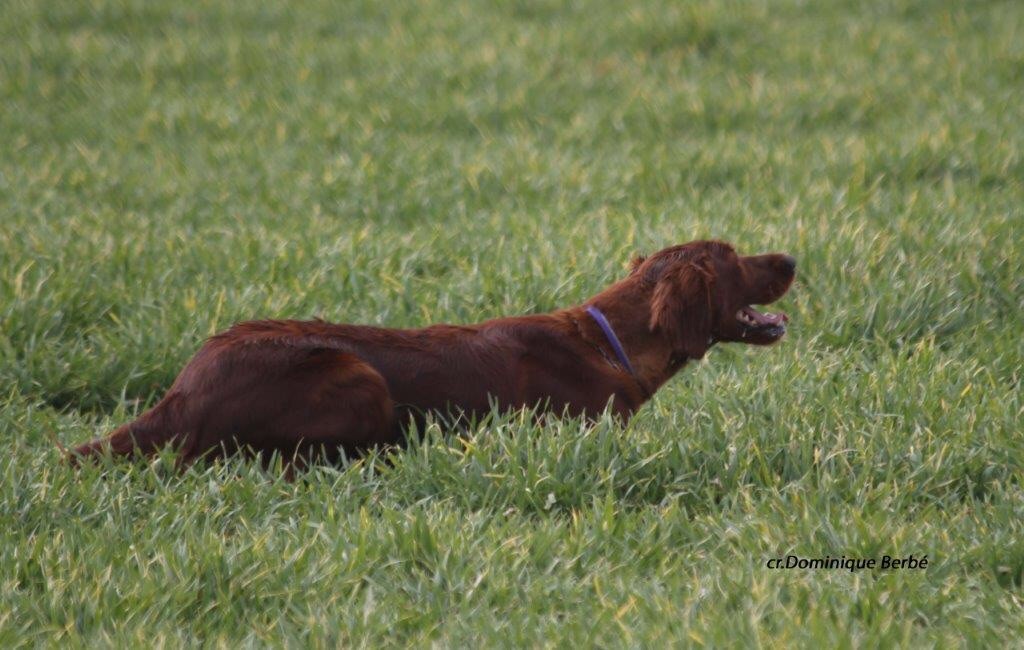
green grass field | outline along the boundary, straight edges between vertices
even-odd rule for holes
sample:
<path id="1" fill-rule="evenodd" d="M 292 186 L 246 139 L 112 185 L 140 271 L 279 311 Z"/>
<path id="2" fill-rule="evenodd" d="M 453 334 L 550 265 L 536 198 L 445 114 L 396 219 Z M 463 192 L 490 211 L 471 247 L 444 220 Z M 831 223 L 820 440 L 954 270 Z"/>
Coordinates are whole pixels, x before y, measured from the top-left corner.
<path id="1" fill-rule="evenodd" d="M 1024 401 L 1021 397 L 1024 306 L 1024 4 L 1013 2 L 728 0 L 692 2 L 305 2 L 9 1 L 0 16 L 0 646 L 382 646 L 750 646 L 1005 645 L 1024 636 Z M 747 253 L 783 250 L 800 258 L 800 278 L 781 306 L 792 317 L 790 336 L 774 349 L 717 348 L 670 383 L 627 428 L 557 420 L 537 428 L 522 413 L 500 417 L 461 437 L 430 429 L 408 449 L 314 470 L 293 484 L 245 459 L 174 473 L 170 457 L 75 471 L 61 465 L 52 436 L 69 445 L 106 432 L 157 399 L 206 336 L 240 319 L 283 316 L 406 326 L 473 321 L 576 304 L 624 273 L 632 254 L 706 236 L 727 239 Z M 929 556 L 925 571 L 770 570 L 766 561 L 787 556 Z"/>

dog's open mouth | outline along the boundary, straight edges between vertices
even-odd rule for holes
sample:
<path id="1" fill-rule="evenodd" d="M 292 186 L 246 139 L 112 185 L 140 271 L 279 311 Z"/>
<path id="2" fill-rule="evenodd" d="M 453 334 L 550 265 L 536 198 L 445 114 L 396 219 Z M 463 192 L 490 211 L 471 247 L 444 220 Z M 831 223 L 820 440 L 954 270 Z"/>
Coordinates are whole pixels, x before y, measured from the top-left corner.
<path id="1" fill-rule="evenodd" d="M 743 327 L 743 338 L 755 336 L 761 339 L 768 339 L 777 340 L 785 334 L 788 317 L 785 313 L 762 313 L 750 306 L 745 306 L 736 312 L 736 318 Z"/>

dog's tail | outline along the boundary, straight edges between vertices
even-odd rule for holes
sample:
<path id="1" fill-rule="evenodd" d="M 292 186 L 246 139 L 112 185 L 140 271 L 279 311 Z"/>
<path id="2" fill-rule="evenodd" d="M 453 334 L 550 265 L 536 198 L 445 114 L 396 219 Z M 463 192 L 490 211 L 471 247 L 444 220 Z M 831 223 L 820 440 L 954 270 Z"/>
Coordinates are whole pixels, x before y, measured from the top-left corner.
<path id="1" fill-rule="evenodd" d="M 95 439 L 66 453 L 65 459 L 74 466 L 88 459 L 108 453 L 114 456 L 126 456 L 134 454 L 151 455 L 170 443 L 175 442 L 180 430 L 175 424 L 176 418 L 171 417 L 173 409 L 166 399 L 134 421 L 119 427 L 106 436 Z"/>
<path id="2" fill-rule="evenodd" d="M 49 429 L 48 433 L 53 443 L 64 457 L 69 457 L 71 453 L 63 443 L 59 439 L 55 431 Z"/>

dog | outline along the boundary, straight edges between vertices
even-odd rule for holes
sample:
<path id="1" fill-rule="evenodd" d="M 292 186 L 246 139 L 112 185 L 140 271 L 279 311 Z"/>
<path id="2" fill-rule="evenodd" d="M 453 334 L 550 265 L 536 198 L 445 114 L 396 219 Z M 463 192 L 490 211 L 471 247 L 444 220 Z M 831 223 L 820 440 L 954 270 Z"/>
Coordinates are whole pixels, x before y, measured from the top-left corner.
<path id="1" fill-rule="evenodd" d="M 240 323 L 206 341 L 157 404 L 134 421 L 69 452 L 72 462 L 107 453 L 117 456 L 154 453 L 169 444 L 177 448 L 179 464 L 246 449 L 268 456 L 276 452 L 286 459 L 356 454 L 374 445 L 401 444 L 410 425 L 422 425 L 428 414 L 473 418 L 497 409 L 537 408 L 539 412 L 594 418 L 608 408 L 624 423 L 689 361 L 702 359 L 715 343 L 773 344 L 785 336 L 788 318 L 784 313 L 762 313 L 751 306 L 773 303 L 787 292 L 795 276 L 796 260 L 787 254 L 740 256 L 724 241 L 699 241 L 671 247 L 633 261 L 630 274 L 580 305 L 547 313 L 496 319 L 473 325 L 435 325 L 419 329 L 398 329 L 311 321 L 267 320 Z"/>

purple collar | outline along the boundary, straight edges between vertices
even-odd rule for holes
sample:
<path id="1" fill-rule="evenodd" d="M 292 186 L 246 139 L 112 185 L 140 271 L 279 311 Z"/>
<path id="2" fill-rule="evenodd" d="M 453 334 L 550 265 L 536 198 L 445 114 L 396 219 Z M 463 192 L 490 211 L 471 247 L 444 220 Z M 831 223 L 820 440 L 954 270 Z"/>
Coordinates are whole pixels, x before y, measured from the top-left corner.
<path id="1" fill-rule="evenodd" d="M 619 361 L 628 372 L 635 377 L 636 375 L 622 346 L 612 327 L 602 312 L 595 306 L 591 305 L 586 308 L 586 312 L 592 317 L 602 330 L 615 353 Z"/>

